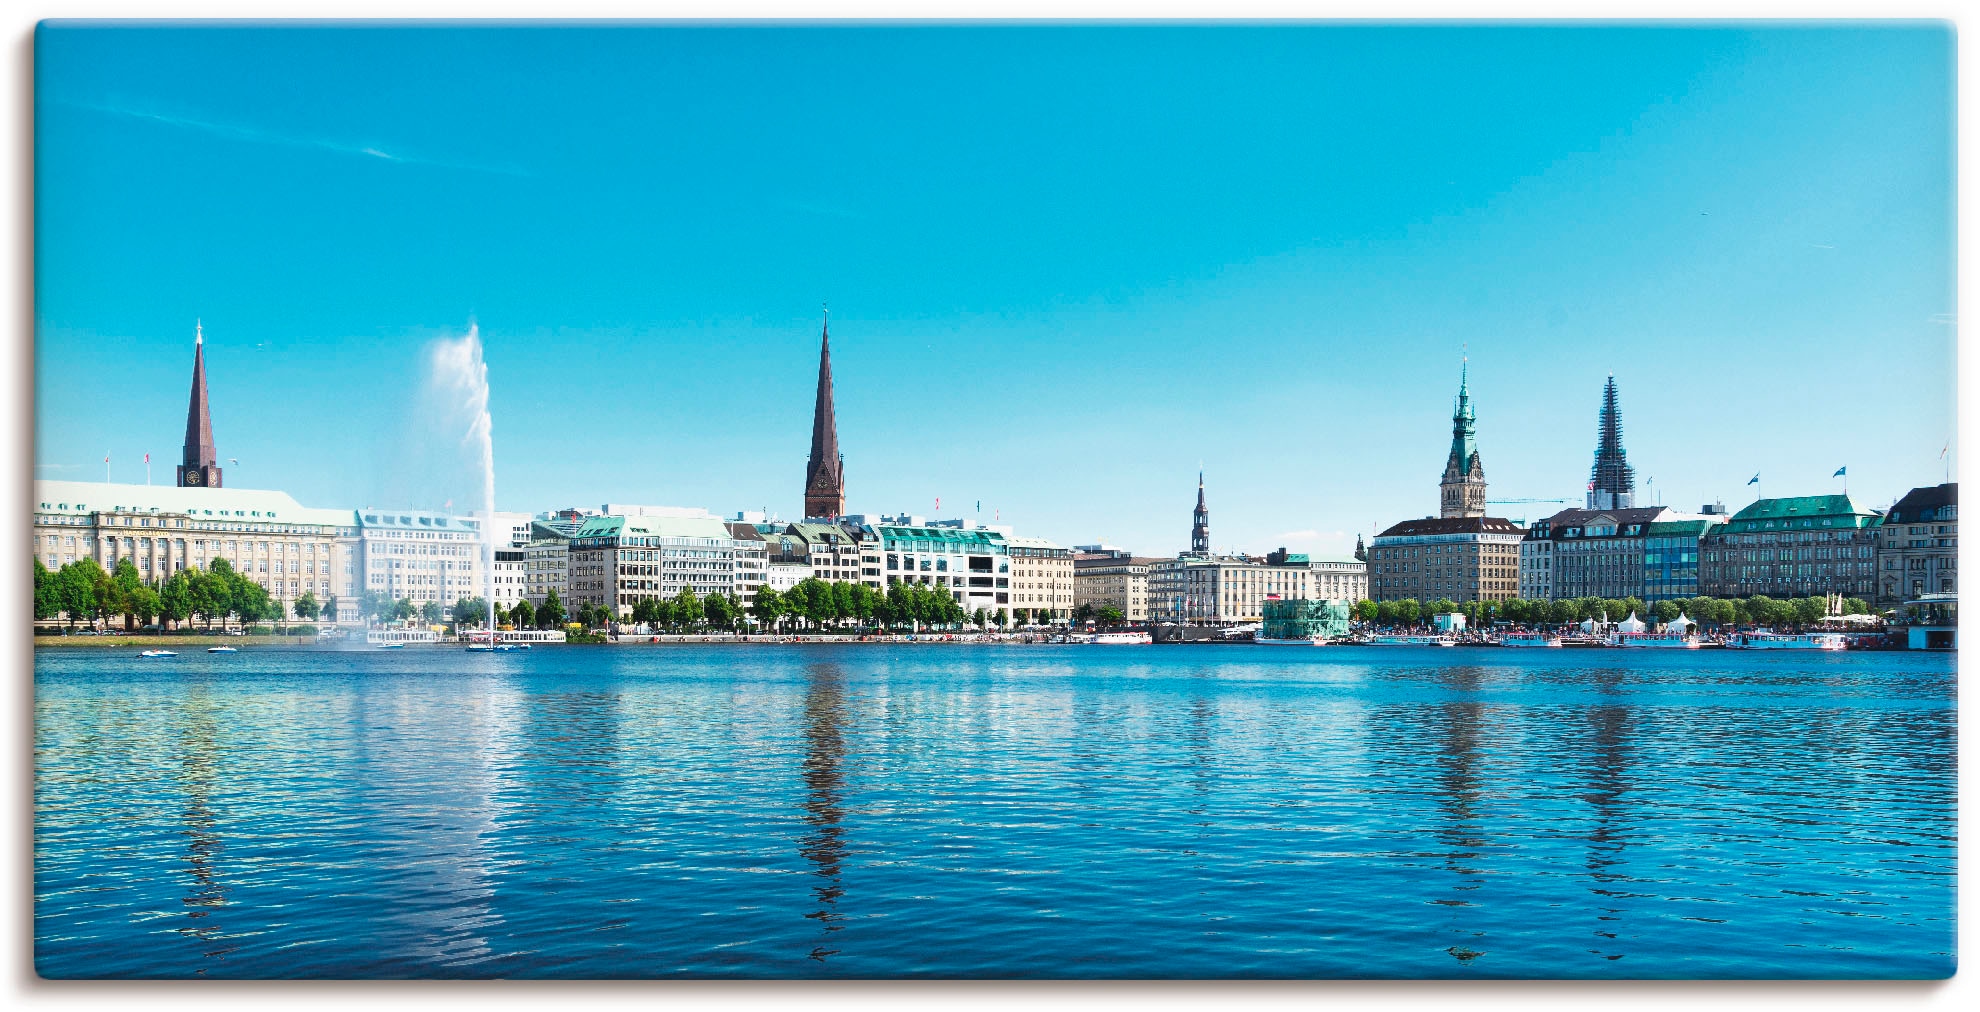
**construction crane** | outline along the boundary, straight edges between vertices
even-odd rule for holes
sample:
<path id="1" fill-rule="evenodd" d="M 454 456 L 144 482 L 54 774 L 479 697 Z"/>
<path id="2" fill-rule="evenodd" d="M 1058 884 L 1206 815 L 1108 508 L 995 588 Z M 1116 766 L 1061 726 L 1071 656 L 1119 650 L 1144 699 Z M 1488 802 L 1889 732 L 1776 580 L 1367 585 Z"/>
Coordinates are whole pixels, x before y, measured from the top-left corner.
<path id="1" fill-rule="evenodd" d="M 1556 498 L 1551 499 L 1545 498 L 1515 498 L 1513 499 L 1487 500 L 1488 504 L 1546 503 L 1563 504 L 1571 500 Z"/>

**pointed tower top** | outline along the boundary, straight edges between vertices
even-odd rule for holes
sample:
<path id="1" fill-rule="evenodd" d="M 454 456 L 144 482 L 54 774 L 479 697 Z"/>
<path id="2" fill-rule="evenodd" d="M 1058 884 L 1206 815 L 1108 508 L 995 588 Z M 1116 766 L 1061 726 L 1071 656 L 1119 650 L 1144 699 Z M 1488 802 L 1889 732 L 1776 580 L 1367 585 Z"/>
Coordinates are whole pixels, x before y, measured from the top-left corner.
<path id="1" fill-rule="evenodd" d="M 203 345 L 203 326 L 200 320 L 196 317 L 196 346 Z"/>
<path id="2" fill-rule="evenodd" d="M 843 464 L 837 441 L 831 366 L 829 354 L 829 310 L 821 330 L 821 346 L 810 457 L 808 462 L 804 495 L 806 517 L 836 517 L 844 513 Z"/>

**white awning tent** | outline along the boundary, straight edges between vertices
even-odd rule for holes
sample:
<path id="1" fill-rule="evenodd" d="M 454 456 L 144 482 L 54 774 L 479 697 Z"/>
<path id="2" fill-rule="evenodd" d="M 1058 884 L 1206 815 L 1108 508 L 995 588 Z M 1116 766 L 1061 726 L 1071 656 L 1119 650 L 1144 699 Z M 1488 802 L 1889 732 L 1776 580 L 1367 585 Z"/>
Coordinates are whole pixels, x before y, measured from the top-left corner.
<path id="1" fill-rule="evenodd" d="M 1591 617 L 1580 623 L 1579 627 L 1582 632 L 1592 634 L 1597 630 L 1598 624 L 1595 619 Z"/>
<path id="2" fill-rule="evenodd" d="M 1693 620 L 1689 619 L 1687 615 L 1681 611 L 1680 615 L 1669 623 L 1666 624 L 1665 628 L 1683 630 L 1697 627 L 1697 623 Z"/>
<path id="3" fill-rule="evenodd" d="M 1639 633 L 1645 631 L 1648 627 L 1647 623 L 1637 618 L 1632 610 L 1627 618 L 1617 625 L 1617 631 L 1623 633 Z"/>

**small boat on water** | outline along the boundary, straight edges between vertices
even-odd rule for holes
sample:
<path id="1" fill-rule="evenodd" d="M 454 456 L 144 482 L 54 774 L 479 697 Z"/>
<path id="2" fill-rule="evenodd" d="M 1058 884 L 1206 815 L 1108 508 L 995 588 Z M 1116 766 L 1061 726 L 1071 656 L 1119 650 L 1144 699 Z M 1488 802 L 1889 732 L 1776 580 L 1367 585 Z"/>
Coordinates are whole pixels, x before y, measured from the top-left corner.
<path id="1" fill-rule="evenodd" d="M 1757 630 L 1750 632 L 1736 633 L 1727 639 L 1725 647 L 1729 649 L 1788 649 L 1840 651 L 1846 649 L 1846 637 L 1840 632 L 1810 632 L 1791 634 L 1778 633 L 1768 630 Z"/>
<path id="2" fill-rule="evenodd" d="M 1368 641 L 1368 645 L 1389 646 L 1434 646 L 1451 647 L 1456 645 L 1456 641 L 1448 636 L 1420 635 L 1385 635 L 1376 637 Z"/>
<path id="3" fill-rule="evenodd" d="M 216 646 L 207 648 L 207 653 L 224 653 L 228 654 L 237 653 L 239 649 L 228 646 Z"/>
<path id="4" fill-rule="evenodd" d="M 1531 634 L 1516 634 L 1505 636 L 1500 642 L 1500 646 L 1524 648 L 1559 648 L 1564 645 L 1561 637 L 1533 633 Z"/>
<path id="5" fill-rule="evenodd" d="M 1316 634 L 1310 637 L 1301 637 L 1283 638 L 1256 636 L 1252 642 L 1263 645 L 1318 646 L 1324 645 L 1326 641 L 1324 636 Z"/>
<path id="6" fill-rule="evenodd" d="M 1088 642 L 1097 645 L 1142 645 L 1153 644 L 1152 635 L 1146 631 L 1138 632 L 1104 632 L 1094 634 Z"/>
<path id="7" fill-rule="evenodd" d="M 527 643 L 498 643 L 495 648 L 499 652 L 508 652 L 522 650 L 528 650 L 532 647 Z"/>
<path id="8" fill-rule="evenodd" d="M 487 643 L 471 643 L 465 649 L 469 652 L 489 652 L 495 649 L 493 646 Z"/>
<path id="9" fill-rule="evenodd" d="M 403 642 L 390 642 L 375 644 L 376 649 L 385 650 L 393 650 L 402 649 L 407 645 Z"/>
<path id="10" fill-rule="evenodd" d="M 1618 633 L 1613 637 L 1612 645 L 1624 648 L 1696 649 L 1701 645 L 1698 637 L 1685 626 L 1660 632 Z"/>
<path id="11" fill-rule="evenodd" d="M 142 658 L 176 657 L 177 653 L 173 651 L 160 649 L 143 650 L 139 655 Z"/>

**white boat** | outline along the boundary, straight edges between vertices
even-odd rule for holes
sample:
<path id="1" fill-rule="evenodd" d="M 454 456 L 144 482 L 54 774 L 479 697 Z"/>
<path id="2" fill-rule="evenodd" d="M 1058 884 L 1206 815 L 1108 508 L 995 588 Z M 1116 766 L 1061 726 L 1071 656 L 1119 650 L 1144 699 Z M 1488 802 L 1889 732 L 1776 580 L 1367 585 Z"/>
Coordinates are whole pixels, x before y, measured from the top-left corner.
<path id="1" fill-rule="evenodd" d="M 493 646 L 485 642 L 483 643 L 471 643 L 465 649 L 470 652 L 489 652 L 494 650 Z"/>
<path id="2" fill-rule="evenodd" d="M 1618 632 L 1611 640 L 1611 645 L 1626 648 L 1697 649 L 1700 644 L 1698 638 L 1686 627 L 1654 633 L 1646 632 Z"/>
<path id="3" fill-rule="evenodd" d="M 216 646 L 207 648 L 207 653 L 238 653 L 237 648 L 226 646 Z"/>
<path id="4" fill-rule="evenodd" d="M 1560 648 L 1564 643 L 1559 636 L 1536 634 L 1517 634 L 1505 636 L 1500 642 L 1502 646 L 1509 647 L 1532 648 Z"/>
<path id="5" fill-rule="evenodd" d="M 406 643 L 400 642 L 391 642 L 389 643 L 383 643 L 375 644 L 376 649 L 385 650 L 390 650 L 403 649 Z"/>
<path id="6" fill-rule="evenodd" d="M 1786 649 L 1842 651 L 1847 647 L 1844 634 L 1833 632 L 1809 632 L 1790 634 L 1777 633 L 1767 630 L 1758 630 L 1753 632 L 1736 633 L 1727 640 L 1725 646 L 1730 649 Z"/>
<path id="7" fill-rule="evenodd" d="M 1146 631 L 1138 632 L 1104 632 L 1094 634 L 1088 642 L 1097 645 L 1140 645 L 1153 644 L 1152 635 Z"/>
<path id="8" fill-rule="evenodd" d="M 1255 637 L 1252 642 L 1263 645 L 1319 646 L 1324 645 L 1326 641 L 1324 636 L 1319 635 L 1308 637 L 1281 638 Z"/>
<path id="9" fill-rule="evenodd" d="M 1376 637 L 1368 642 L 1371 645 L 1400 646 L 1439 646 L 1448 647 L 1455 646 L 1456 642 L 1453 638 L 1446 636 L 1420 635 L 1386 635 Z"/>
<path id="10" fill-rule="evenodd" d="M 144 650 L 138 655 L 142 658 L 176 657 L 177 653 L 173 651 L 160 649 Z"/>

